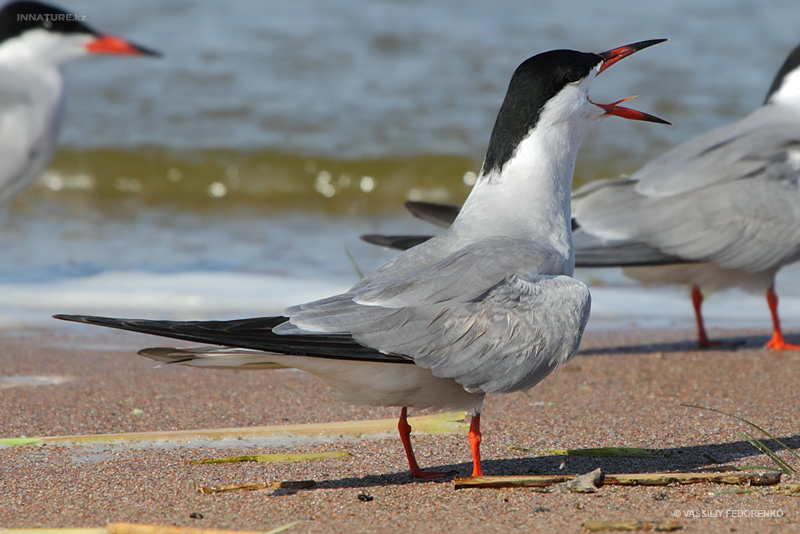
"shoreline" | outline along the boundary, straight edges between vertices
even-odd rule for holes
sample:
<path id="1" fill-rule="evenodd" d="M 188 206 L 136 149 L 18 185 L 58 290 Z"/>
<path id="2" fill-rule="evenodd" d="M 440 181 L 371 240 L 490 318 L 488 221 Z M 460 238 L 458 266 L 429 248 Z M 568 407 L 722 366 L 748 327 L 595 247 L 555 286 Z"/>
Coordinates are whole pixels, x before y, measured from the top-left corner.
<path id="1" fill-rule="evenodd" d="M 59 446 L 0 448 L 0 528 L 63 527 L 101 527 L 116 521 L 207 528 L 269 530 L 299 520 L 288 532 L 341 532 L 450 530 L 497 532 L 536 530 L 583 532 L 584 522 L 630 520 L 663 523 L 673 519 L 688 532 L 775 531 L 800 522 L 800 499 L 762 492 L 732 493 L 730 488 L 706 484 L 676 487 L 604 487 L 592 494 L 541 493 L 530 488 L 453 490 L 452 482 L 412 482 L 398 437 L 391 433 L 379 436 L 266 446 L 261 442 L 193 447 Z M 488 475 L 583 474 L 599 466 L 607 473 L 719 470 L 731 465 L 775 465 L 735 433 L 753 429 L 730 417 L 680 406 L 693 403 L 722 410 L 759 424 L 798 452 L 800 445 L 800 391 L 792 377 L 800 376 L 800 353 L 762 350 L 767 333 L 712 330 L 712 335 L 742 343 L 701 352 L 694 348 L 694 330 L 587 331 L 578 356 L 528 392 L 487 397 L 484 412 L 483 466 Z M 0 437 L 241 427 L 397 417 L 397 409 L 356 407 L 338 401 L 335 392 L 308 374 L 291 371 L 238 372 L 155 366 L 134 350 L 163 343 L 161 338 L 111 331 L 93 331 L 85 336 L 73 328 L 0 333 L 2 376 L 66 378 L 41 385 L 0 383 Z M 468 475 L 472 465 L 466 435 L 413 435 L 417 455 L 423 469 L 451 470 L 460 476 Z M 353 457 L 294 463 L 190 465 L 187 460 L 242 454 L 333 452 L 345 450 Z M 671 456 L 655 458 L 569 457 L 516 452 L 510 446 L 543 449 L 606 447 L 635 447 L 668 450 Z M 196 486 L 316 480 L 313 489 L 237 491 L 209 496 L 196 492 Z M 683 510 L 781 510 L 781 517 L 692 516 Z M 778 455 L 797 469 L 800 463 L 786 452 Z M 800 483 L 800 477 L 783 475 L 783 483 Z M 357 496 L 365 492 L 374 498 L 367 502 Z"/>

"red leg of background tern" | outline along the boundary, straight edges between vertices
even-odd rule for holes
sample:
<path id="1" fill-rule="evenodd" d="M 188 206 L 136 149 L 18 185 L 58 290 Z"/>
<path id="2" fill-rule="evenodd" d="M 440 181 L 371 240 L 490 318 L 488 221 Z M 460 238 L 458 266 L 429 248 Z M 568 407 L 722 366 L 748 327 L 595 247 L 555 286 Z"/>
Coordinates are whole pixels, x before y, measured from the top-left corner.
<path id="1" fill-rule="evenodd" d="M 698 286 L 693 286 L 691 294 L 693 304 L 696 318 L 698 333 L 698 344 L 700 348 L 708 348 L 719 344 L 720 343 L 710 341 L 705 330 L 701 309 L 704 298 Z"/>
<path id="2" fill-rule="evenodd" d="M 450 473 L 440 472 L 423 472 L 420 468 L 415 458 L 410 438 L 411 428 L 407 420 L 407 408 L 403 407 L 400 414 L 398 428 L 400 435 L 407 457 L 412 477 L 426 479 L 447 477 Z"/>
<path id="3" fill-rule="evenodd" d="M 787 343 L 784 339 L 782 333 L 777 309 L 778 305 L 778 298 L 774 291 L 774 286 L 770 286 L 767 291 L 766 295 L 773 322 L 773 335 L 771 340 L 767 343 L 766 348 L 769 348 L 779 350 L 800 350 L 800 346 Z"/>

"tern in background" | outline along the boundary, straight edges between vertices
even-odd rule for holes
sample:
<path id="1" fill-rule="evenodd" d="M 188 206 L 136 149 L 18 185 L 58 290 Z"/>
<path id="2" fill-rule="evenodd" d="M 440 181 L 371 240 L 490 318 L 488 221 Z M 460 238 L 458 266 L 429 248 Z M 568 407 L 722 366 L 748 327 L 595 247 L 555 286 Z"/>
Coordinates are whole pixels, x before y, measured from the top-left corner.
<path id="1" fill-rule="evenodd" d="M 31 185 L 43 172 L 55 151 L 65 100 L 64 82 L 61 67 L 71 60 L 90 54 L 159 55 L 154 52 L 113 36 L 99 33 L 79 20 L 83 15 L 65 12 L 59 9 L 39 2 L 21 1 L 7 4 L 0 11 L 0 204 L 4 203 Z"/>
<path id="2" fill-rule="evenodd" d="M 590 101 L 587 93 L 596 76 L 624 57 L 664 40 L 649 40 L 597 54 L 565 50 L 545 52 L 523 62 L 514 73 L 494 127 L 480 177 L 455 223 L 441 235 L 400 255 L 367 276 L 346 293 L 286 309 L 285 316 L 226 321 L 183 322 L 115 319 L 85 316 L 55 316 L 63 319 L 217 345 L 189 349 L 163 348 L 145 349 L 139 353 L 155 360 L 199 367 L 254 369 L 296 368 L 309 372 L 345 394 L 343 399 L 360 404 L 401 407 L 399 430 L 413 477 L 434 478 L 444 474 L 422 472 L 413 455 L 406 408 L 469 409 L 472 415 L 469 437 L 473 459 L 473 475 L 481 475 L 480 442 L 480 414 L 485 394 L 520 391 L 532 387 L 575 354 L 590 312 L 589 288 L 573 278 L 574 262 L 570 223 L 570 190 L 577 151 L 586 133 L 607 115 L 663 123 L 659 118 L 614 104 L 599 105 Z"/>
<path id="3" fill-rule="evenodd" d="M 791 52 L 772 83 L 763 106 L 739 121 L 707 132 L 654 159 L 629 178 L 596 181 L 583 186 L 572 194 L 574 242 L 577 267 L 625 267 L 624 274 L 648 284 L 685 284 L 691 286 L 700 347 L 713 346 L 705 331 L 701 308 L 703 297 L 700 289 L 717 290 L 735 287 L 750 291 L 765 291 L 773 323 L 773 335 L 766 347 L 779 350 L 800 348 L 784 341 L 778 313 L 778 299 L 774 290 L 775 276 L 779 269 L 800 259 L 800 65 L 800 45 Z M 412 201 L 406 206 L 418 217 L 446 227 L 454 220 L 460 208 Z M 431 236 L 391 236 L 369 235 L 362 237 L 372 243 L 404 249 L 424 241 Z"/>

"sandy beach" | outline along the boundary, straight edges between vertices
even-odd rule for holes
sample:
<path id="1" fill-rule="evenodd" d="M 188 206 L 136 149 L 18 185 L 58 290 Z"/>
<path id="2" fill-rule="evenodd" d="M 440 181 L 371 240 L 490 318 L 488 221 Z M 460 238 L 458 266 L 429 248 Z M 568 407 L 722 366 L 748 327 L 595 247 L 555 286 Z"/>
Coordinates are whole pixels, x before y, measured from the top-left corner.
<path id="1" fill-rule="evenodd" d="M 600 487 L 595 494 L 547 493 L 530 488 L 455 490 L 451 477 L 439 482 L 411 481 L 399 439 L 390 433 L 374 436 L 239 446 L 230 442 L 171 445 L 24 446 L 0 448 L 0 527 L 100 527 L 116 522 L 267 531 L 298 520 L 287 532 L 501 532 L 532 531 L 585 532 L 584 522 L 640 520 L 654 526 L 675 522 L 686 532 L 776 532 L 799 527 L 800 498 L 768 493 L 770 489 L 701 484 L 676 487 Z M 717 350 L 695 351 L 692 331 L 673 330 L 588 331 L 579 355 L 530 392 L 488 397 L 483 413 L 483 465 L 487 475 L 582 474 L 599 467 L 606 473 L 637 473 L 718 471 L 730 466 L 776 465 L 735 433 L 753 429 L 731 417 L 680 406 L 694 403 L 736 414 L 764 427 L 796 451 L 800 450 L 800 427 L 798 423 L 800 354 L 763 351 L 764 336 L 719 330 L 710 332 L 728 343 Z M 274 425 L 396 417 L 398 410 L 353 407 L 337 400 L 335 392 L 309 375 L 294 371 L 232 372 L 170 367 L 156 369 L 151 361 L 135 355 L 135 349 L 160 344 L 162 340 L 127 333 L 70 327 L 0 334 L 0 425 L 3 437 L 44 436 Z M 465 435 L 417 435 L 413 438 L 421 466 L 467 476 L 472 468 Z M 188 464 L 189 460 L 232 455 L 348 451 L 353 457 L 296 463 Z M 655 458 L 577 457 L 517 452 L 509 447 L 548 449 L 603 447 L 639 447 L 665 450 L 671 455 Z M 315 480 L 314 488 L 295 490 L 235 491 L 209 495 L 198 492 L 197 486 Z M 779 456 L 798 469 L 798 459 L 783 451 Z M 800 477 L 783 475 L 782 483 L 800 483 Z"/>
<path id="2" fill-rule="evenodd" d="M 415 433 L 412 438 L 422 468 L 453 473 L 442 480 L 413 480 L 395 427 L 399 409 L 350 406 L 320 380 L 295 370 L 238 372 L 155 365 L 136 350 L 172 343 L 163 339 L 50 320 L 58 312 L 173 319 L 220 319 L 267 314 L 344 291 L 397 253 L 360 242 L 359 234 L 428 234 L 435 229 L 403 208 L 405 200 L 461 204 L 476 182 L 511 75 L 525 58 L 553 49 L 599 51 L 645 39 L 671 39 L 606 74 L 591 95 L 598 103 L 641 94 L 636 106 L 676 124 L 670 128 L 610 119 L 587 137 L 578 157 L 573 186 L 631 173 L 672 146 L 747 115 L 760 106 L 777 70 L 797 43 L 796 4 L 787 0 L 631 2 L 612 10 L 600 2 L 483 2 L 274 0 L 270 3 L 166 0 L 108 3 L 73 0 L 63 7 L 95 28 L 160 51 L 161 59 L 87 58 L 65 68 L 66 103 L 57 152 L 39 181 L 0 212 L 0 534 L 8 529 L 103 528 L 113 523 L 290 533 L 587 532 L 590 522 L 623 522 L 641 529 L 705 533 L 800 531 L 800 474 L 784 474 L 779 488 L 721 485 L 603 486 L 588 494 L 533 488 L 455 489 L 455 478 L 469 475 L 473 465 L 466 433 Z M 763 426 L 790 448 L 764 440 L 793 470 L 800 467 L 800 353 L 764 350 L 771 324 L 763 295 L 731 291 L 703 305 L 710 336 L 726 342 L 710 350 L 697 350 L 691 305 L 685 288 L 643 289 L 616 269 L 578 271 L 592 289 L 592 319 L 578 355 L 531 391 L 487 398 L 482 412 L 483 466 L 486 475 L 582 475 L 600 467 L 605 474 L 767 472 L 779 465 L 745 437 L 765 437 L 736 416 Z M 3 439 L 296 425 L 395 419 L 382 433 L 231 439 L 131 440 L 89 444 L 50 441 L 15 445 Z M 789 342 L 800 343 L 800 263 L 782 270 L 776 282 Z M 300 462 L 195 464 L 190 461 L 240 455 L 347 452 L 347 456 Z M 603 447 L 656 449 L 656 457 L 565 456 L 556 450 Z M 303 482 L 302 487 L 202 493 L 198 487 Z M 531 168 L 566 170 L 570 165 L 539 165 Z M 21 159 L 44 151 L 19 149 Z M 737 417 L 685 405 L 703 405 Z"/>

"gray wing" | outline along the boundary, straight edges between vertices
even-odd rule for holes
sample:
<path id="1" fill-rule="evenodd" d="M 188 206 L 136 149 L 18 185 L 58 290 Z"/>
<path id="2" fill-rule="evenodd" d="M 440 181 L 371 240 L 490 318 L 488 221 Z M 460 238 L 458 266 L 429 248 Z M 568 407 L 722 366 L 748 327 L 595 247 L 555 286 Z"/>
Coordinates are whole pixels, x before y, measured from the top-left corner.
<path id="1" fill-rule="evenodd" d="M 573 232 L 573 243 L 575 254 L 575 266 L 583 268 L 608 267 L 626 267 L 683 264 L 691 261 L 676 256 L 672 256 L 646 243 L 629 240 L 606 240 L 590 234 L 579 228 Z"/>
<path id="2" fill-rule="evenodd" d="M 638 181 L 628 178 L 598 180 L 585 185 L 572 193 L 572 203 L 573 227 L 577 225 L 585 234 L 611 241 L 620 241 L 639 242 L 643 240 L 642 229 L 642 205 L 647 199 L 637 191 Z"/>
<path id="3" fill-rule="evenodd" d="M 389 281 L 386 275 L 365 279 L 348 293 L 286 310 L 291 322 L 274 329 L 279 334 L 318 333 L 349 333 L 357 342 L 385 353 L 410 356 L 420 366 L 431 370 L 436 377 L 456 379 L 469 392 L 509 392 L 530 387 L 576 353 L 589 314 L 590 296 L 585 285 L 569 277 L 544 275 L 556 260 L 545 250 L 525 240 L 506 238 L 489 238 L 465 247 L 432 264 Z"/>
<path id="4" fill-rule="evenodd" d="M 35 98 L 19 84 L 14 76 L 9 76 L 4 70 L 0 72 L 0 203 L 9 199 L 30 185 L 44 169 L 52 154 L 54 147 L 54 139 L 48 138 L 46 134 L 48 118 L 41 108 L 35 105 Z"/>
<path id="5" fill-rule="evenodd" d="M 765 173 L 770 165 L 784 161 L 787 155 L 795 153 L 800 145 L 800 114 L 781 106 L 768 105 L 758 109 L 740 121 L 716 129 L 690 140 L 659 156 L 631 176 L 638 181 L 637 190 L 640 194 L 651 197 L 670 196 L 701 189 L 713 185 L 747 178 Z"/>
<path id="6" fill-rule="evenodd" d="M 691 261 L 714 263 L 723 267 L 753 273 L 763 271 L 793 262 L 800 256 L 800 194 L 796 171 L 785 167 L 781 173 L 778 165 L 772 165 L 769 172 L 743 180 L 715 185 L 702 190 L 664 198 L 645 197 L 638 194 L 633 183 L 600 190 L 584 201 L 579 222 L 583 231 L 605 240 L 611 246 L 642 244 L 660 250 L 663 254 Z"/>
<path id="7" fill-rule="evenodd" d="M 680 166 L 680 158 L 668 166 L 660 158 L 630 179 L 603 182 L 582 193 L 575 215 L 583 231 L 612 243 L 643 244 L 656 248 L 666 255 L 692 261 L 711 262 L 726 268 L 754 273 L 776 268 L 797 260 L 800 253 L 800 117 L 784 109 L 778 118 L 773 109 L 745 129 L 740 121 L 724 144 L 700 143 L 706 147 Z M 660 168 L 665 172 L 662 187 L 656 187 L 658 177 L 654 172 Z M 680 146 L 676 153 L 685 155 L 686 151 Z M 641 176 L 649 181 L 645 183 L 635 179 Z M 772 117 L 773 125 L 763 120 Z M 719 133 L 709 138 L 718 139 Z M 687 189 L 692 182 L 696 187 Z"/>

